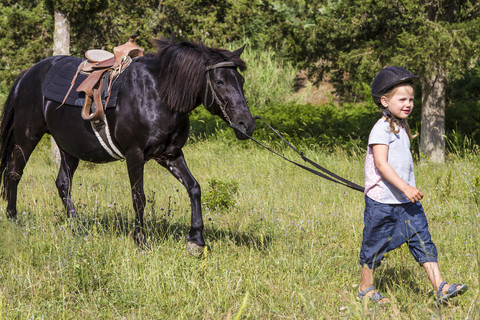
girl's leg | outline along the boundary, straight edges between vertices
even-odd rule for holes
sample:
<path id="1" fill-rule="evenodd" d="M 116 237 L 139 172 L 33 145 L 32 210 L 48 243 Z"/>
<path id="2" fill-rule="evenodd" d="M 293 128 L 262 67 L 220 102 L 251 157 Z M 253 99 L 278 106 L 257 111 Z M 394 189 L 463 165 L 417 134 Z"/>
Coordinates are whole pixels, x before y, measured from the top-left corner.
<path id="1" fill-rule="evenodd" d="M 359 290 L 363 292 L 364 291 L 370 287 L 373 286 L 374 280 L 374 275 L 375 269 L 368 269 L 370 268 L 363 266 L 361 272 L 361 282 Z M 384 298 L 378 301 L 378 303 L 386 303 L 390 301 L 389 299 L 384 297 Z M 377 291 L 377 290 L 372 290 L 365 295 L 369 297 L 374 293 L 379 291 Z"/>
<path id="2" fill-rule="evenodd" d="M 440 287 L 443 281 L 442 277 L 440 273 L 438 263 L 436 262 L 427 262 L 423 264 L 423 265 L 432 284 L 436 294 L 437 294 L 437 298 L 436 303 L 444 303 L 455 296 L 460 295 L 467 291 L 468 286 L 463 284 L 453 284 L 451 285 L 447 283 L 443 285 L 441 294 L 438 293 Z"/>
<path id="3" fill-rule="evenodd" d="M 361 274 L 361 278 L 360 291 L 364 291 L 368 288 L 372 286 L 373 286 L 374 280 L 374 275 L 375 269 L 370 269 L 367 267 L 362 267 Z"/>
<path id="4" fill-rule="evenodd" d="M 423 266 L 433 287 L 435 292 L 437 292 L 441 283 L 443 280 L 440 272 L 439 267 L 437 262 L 425 262 L 427 263 L 423 263 Z M 446 285 L 442 290 L 446 292 L 449 286 L 450 285 Z"/>

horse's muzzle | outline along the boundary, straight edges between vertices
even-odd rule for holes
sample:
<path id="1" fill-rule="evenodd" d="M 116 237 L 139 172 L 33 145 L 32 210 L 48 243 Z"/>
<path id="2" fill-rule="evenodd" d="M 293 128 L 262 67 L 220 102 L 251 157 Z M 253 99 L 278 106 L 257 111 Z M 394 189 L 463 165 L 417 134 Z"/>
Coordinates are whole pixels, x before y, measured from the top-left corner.
<path id="1" fill-rule="evenodd" d="M 234 125 L 233 128 L 237 139 L 241 140 L 245 140 L 250 138 L 253 133 L 255 129 L 255 120 L 252 116 L 250 118 L 237 121 Z"/>

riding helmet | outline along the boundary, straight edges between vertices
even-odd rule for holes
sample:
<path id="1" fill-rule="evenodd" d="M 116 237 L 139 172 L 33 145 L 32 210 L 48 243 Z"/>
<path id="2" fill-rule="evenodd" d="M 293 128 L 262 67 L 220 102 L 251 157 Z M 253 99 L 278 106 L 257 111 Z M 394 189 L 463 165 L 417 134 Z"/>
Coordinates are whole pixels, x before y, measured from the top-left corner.
<path id="1" fill-rule="evenodd" d="M 396 66 L 390 66 L 385 68 L 378 72 L 373 81 L 371 87 L 371 91 L 374 102 L 381 107 L 380 99 L 384 95 L 397 85 L 403 83 L 414 83 L 418 78 L 418 76 L 414 75 L 404 68 Z"/>

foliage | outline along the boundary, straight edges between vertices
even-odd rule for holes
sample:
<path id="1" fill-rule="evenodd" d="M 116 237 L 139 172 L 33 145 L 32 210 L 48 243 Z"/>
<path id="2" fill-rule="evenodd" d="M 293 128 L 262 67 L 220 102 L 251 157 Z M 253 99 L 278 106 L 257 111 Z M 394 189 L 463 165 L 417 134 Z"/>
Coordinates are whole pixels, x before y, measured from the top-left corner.
<path id="1" fill-rule="evenodd" d="M 259 115 L 269 124 L 292 142 L 297 144 L 317 146 L 325 150 L 333 150 L 341 148 L 351 153 L 361 152 L 365 150 L 369 133 L 373 125 L 380 115 L 376 106 L 372 104 L 357 104 L 347 103 L 340 106 L 333 103 L 320 105 L 302 104 L 291 102 L 282 104 L 272 104 L 260 109 L 252 109 L 252 113 Z M 225 134 L 232 135 L 225 124 L 210 116 L 206 111 L 201 109 L 191 116 L 192 132 L 193 137 L 201 137 Z M 255 138 L 268 141 L 280 141 L 279 137 L 261 121 L 257 120 L 257 127 L 254 133 Z"/>
<path id="2" fill-rule="evenodd" d="M 203 203 L 208 209 L 213 210 L 227 210 L 233 207 L 236 201 L 235 197 L 238 191 L 238 182 L 234 181 L 224 181 L 213 178 L 208 181 L 209 189 L 203 197 Z"/>
<path id="3" fill-rule="evenodd" d="M 260 108 L 251 108 L 252 114 L 260 116 L 283 135 L 296 144 L 317 146 L 325 150 L 335 150 L 340 148 L 350 153 L 360 153 L 366 150 L 367 142 L 371 128 L 381 115 L 373 101 L 365 103 L 349 103 L 337 104 L 333 102 L 319 105 L 301 104 L 294 102 L 289 102 L 270 104 Z M 447 110 L 447 152 L 462 156 L 478 149 L 480 145 L 479 118 L 480 110 L 479 99 L 472 96 L 466 96 L 469 98 L 452 101 Z M 191 135 L 193 140 L 208 138 L 217 139 L 224 136 L 234 140 L 234 135 L 225 123 L 217 117 L 213 117 L 201 106 L 191 114 Z M 265 141 L 281 143 L 275 133 L 262 122 L 257 119 L 257 127 L 254 133 L 255 138 Z M 417 101 L 413 112 L 408 121 L 414 136 L 420 132 L 421 103 Z M 412 150 L 417 157 L 419 157 L 420 144 L 419 138 L 415 137 L 411 142 Z M 451 87 L 451 91 L 462 90 L 459 81 L 455 88 Z M 469 83 L 473 84 L 476 79 L 472 77 Z"/>
<path id="4" fill-rule="evenodd" d="M 72 55 L 82 56 L 84 51 L 93 47 L 109 49 L 124 42 L 129 35 L 140 31 L 139 44 L 150 50 L 154 49 L 149 39 L 161 36 L 172 36 L 176 38 L 204 42 L 208 45 L 224 46 L 230 43 L 249 39 L 253 47 L 261 50 L 271 48 L 276 55 L 286 57 L 311 70 L 318 80 L 328 75 L 330 80 L 336 83 L 341 92 L 354 92 L 353 100 L 364 96 L 365 84 L 369 84 L 374 74 L 383 66 L 390 63 L 400 63 L 423 75 L 437 69 L 435 64 L 441 63 L 453 78 L 459 78 L 469 70 L 469 62 L 478 55 L 477 27 L 479 16 L 479 5 L 468 1 L 457 1 L 446 4 L 434 1 L 433 5 L 411 0 L 400 2 L 392 0 L 382 2 L 359 0 L 327 1 L 322 0 L 306 1 L 271 1 L 165 0 L 160 2 L 152 0 L 127 1 L 123 0 L 37 0 L 17 2 L 6 1 L 1 5 L 3 20 L 17 21 L 17 25 L 3 25 L 4 38 L 12 38 L 11 30 L 24 30 L 16 37 L 15 46 L 1 46 L 9 49 L 1 56 L 9 58 L 18 71 L 26 66 L 17 62 L 13 52 L 18 52 L 20 48 L 35 48 L 36 54 L 24 53 L 34 62 L 50 53 L 53 29 L 52 16 L 54 10 L 65 12 L 71 24 Z M 29 32 L 38 34 L 38 30 L 42 30 L 41 43 L 31 42 Z M 26 16 L 20 19 L 12 16 L 15 8 Z"/>
<path id="5" fill-rule="evenodd" d="M 361 112 L 364 104 L 377 119 L 369 98 L 369 84 L 374 73 L 382 66 L 396 61 L 413 66 L 412 56 L 424 61 L 413 67 L 416 72 L 433 68 L 429 63 L 444 61 L 452 79 L 447 86 L 446 133 L 449 151 L 457 150 L 462 146 L 480 145 L 479 126 L 479 63 L 466 65 L 467 57 L 478 57 L 475 27 L 478 21 L 478 2 L 456 1 L 444 6 L 438 1 L 432 2 L 434 10 L 417 1 L 362 1 L 358 0 L 326 1 L 283 0 L 273 1 L 164 0 L 159 2 L 152 0 L 127 1 L 123 0 L 49 0 L 21 1 L 3 0 L 0 5 L 0 103 L 4 100 L 7 91 L 19 73 L 37 61 L 52 54 L 53 10 L 63 10 L 71 22 L 71 54 L 82 57 L 85 50 L 95 47 L 109 50 L 125 41 L 130 34 L 140 31 L 137 42 L 151 53 L 155 49 L 149 39 L 164 36 L 168 36 L 236 49 L 243 44 L 247 45 L 242 57 L 247 63 L 245 95 L 254 113 L 266 116 L 279 130 L 295 139 L 304 140 L 327 147 L 342 146 L 355 150 L 351 145 L 363 145 L 368 132 L 368 117 Z M 299 65 L 308 68 L 338 84 L 336 95 L 341 101 L 351 101 L 359 103 L 358 109 L 355 104 L 315 106 L 300 106 L 293 99 L 296 69 Z M 217 118 L 212 118 L 199 108 L 192 116 L 192 127 L 196 137 L 222 132 L 225 127 Z M 420 102 L 416 104 L 411 125 L 417 132 L 419 127 Z M 260 125 L 257 135 L 271 139 Z M 412 142 L 417 150 L 418 139 Z M 320 116 L 326 118 L 316 123 Z"/>
<path id="6" fill-rule="evenodd" d="M 277 130 L 281 132 L 286 133 L 291 137 L 299 137 L 313 144 L 317 144 L 322 148 L 333 150 L 338 147 L 342 147 L 349 151 L 360 151 L 355 149 L 360 145 L 365 145 L 368 138 L 368 133 L 375 122 L 380 117 L 376 106 L 361 104 L 345 104 L 341 106 L 334 104 L 325 104 L 318 106 L 308 104 L 304 105 L 292 104 L 279 105 L 271 106 L 261 113 L 261 116 Z M 274 133 L 264 126 L 257 128 L 257 130 L 270 137 L 270 139 L 274 137 Z"/>
<path id="7" fill-rule="evenodd" d="M 59 10 L 65 13 L 70 23 L 70 30 L 72 42 L 71 47 L 71 54 L 75 56 L 83 56 L 86 50 L 94 48 L 100 48 L 112 51 L 115 46 L 122 44 L 128 40 L 129 36 L 135 33 L 140 34 L 136 42 L 148 51 L 153 50 L 153 45 L 150 41 L 153 37 L 153 30 L 157 25 L 158 20 L 156 6 L 158 1 L 150 0 L 139 0 L 134 2 L 123 0 L 115 0 L 111 1 L 101 0 L 44 0 L 48 3 L 51 15 L 55 10 Z"/>
<path id="8" fill-rule="evenodd" d="M 476 67 L 468 72 L 460 79 L 451 82 L 447 87 L 446 95 L 447 99 L 446 114 L 446 119 L 447 135 L 451 136 L 454 134 L 459 138 L 463 139 L 466 137 L 470 139 L 475 143 L 480 145 L 480 62 Z"/>
<path id="9" fill-rule="evenodd" d="M 480 205 L 480 176 L 476 176 L 473 182 L 472 188 L 473 198 L 475 202 L 479 207 Z"/>
<path id="10" fill-rule="evenodd" d="M 20 72 L 28 68 L 34 63 L 47 56 L 51 55 L 52 50 L 47 44 L 52 42 L 53 19 L 46 11 L 44 5 L 38 1 L 15 1 L 12 3 L 2 1 L 0 4 L 0 92 L 7 92 Z"/>
<path id="11" fill-rule="evenodd" d="M 244 72 L 245 82 L 244 90 L 249 106 L 260 109 L 270 104 L 280 104 L 292 99 L 294 92 L 294 85 L 296 78 L 296 70 L 292 63 L 283 59 L 274 51 L 270 49 L 260 50 L 254 49 L 251 41 L 247 38 L 238 44 L 235 43 L 229 44 L 227 48 L 232 51 L 236 49 L 235 45 L 240 46 L 240 44 L 246 45 L 245 49 L 241 57 L 246 63 L 248 69 Z"/>
<path id="12" fill-rule="evenodd" d="M 97 11 L 105 9 L 108 4 L 108 0 L 45 0 L 45 4 L 53 11 L 60 11 L 65 14 L 71 19 L 74 19 L 81 16 L 87 16 Z"/>
<path id="13" fill-rule="evenodd" d="M 196 0 L 192 1 L 164 0 L 159 4 L 159 20 L 156 32 L 165 35 L 171 35 L 179 39 L 194 40 L 200 40 L 209 45 L 223 45 L 226 43 L 244 38 L 245 34 L 244 26 L 249 25 L 247 21 L 252 18 L 258 16 L 258 5 L 259 1 L 251 1 L 243 0 L 237 1 L 229 0 L 225 1 L 213 0 Z"/>
<path id="14" fill-rule="evenodd" d="M 480 42 L 477 30 L 480 17 L 480 7 L 478 2 L 462 1 L 447 2 L 439 1 L 373 1 L 357 0 L 329 1 L 317 0 L 304 5 L 304 10 L 296 10 L 297 21 L 294 26 L 296 39 L 300 44 L 301 50 L 294 53 L 300 64 L 309 67 L 314 75 L 321 79 L 327 76 L 337 85 L 338 91 L 350 94 L 342 96 L 345 100 L 355 100 L 359 94 L 362 98 L 364 84 L 370 84 L 375 74 L 386 65 L 401 65 L 423 77 L 428 77 L 440 71 L 446 72 L 449 79 L 456 79 L 470 69 L 478 56 Z"/>

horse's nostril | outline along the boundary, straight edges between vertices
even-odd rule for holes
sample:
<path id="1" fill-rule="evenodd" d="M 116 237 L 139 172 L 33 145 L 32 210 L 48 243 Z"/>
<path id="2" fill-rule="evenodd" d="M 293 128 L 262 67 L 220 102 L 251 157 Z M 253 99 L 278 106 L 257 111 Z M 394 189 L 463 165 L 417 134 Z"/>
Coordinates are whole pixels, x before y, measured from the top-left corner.
<path id="1" fill-rule="evenodd" d="M 240 121 L 237 123 L 238 129 L 239 127 L 242 131 L 247 129 L 247 126 L 245 122 L 244 121 Z"/>

